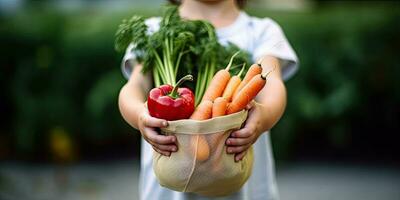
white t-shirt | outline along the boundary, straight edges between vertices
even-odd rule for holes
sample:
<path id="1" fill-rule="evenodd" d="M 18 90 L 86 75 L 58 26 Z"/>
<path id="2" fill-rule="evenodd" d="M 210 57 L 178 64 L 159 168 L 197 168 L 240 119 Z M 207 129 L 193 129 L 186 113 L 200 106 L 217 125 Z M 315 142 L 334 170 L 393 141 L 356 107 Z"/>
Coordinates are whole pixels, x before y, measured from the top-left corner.
<path id="1" fill-rule="evenodd" d="M 279 195 L 275 178 L 274 163 L 270 141 L 269 132 L 262 134 L 253 146 L 254 150 L 254 158 L 253 173 L 247 182 L 240 191 L 227 197 L 219 198 L 209 198 L 203 197 L 193 194 L 183 193 L 170 190 L 159 185 L 152 168 L 152 158 L 153 150 L 150 144 L 149 144 L 142 139 L 141 156 L 141 168 L 139 184 L 140 200 L 160 199 L 171 200 L 204 200 L 208 199 L 233 200 L 274 200 L 279 199 Z M 282 30 L 278 24 L 271 19 L 267 18 L 259 18 L 248 16 L 245 12 L 241 12 L 239 16 L 234 23 L 226 27 L 217 29 L 217 35 L 220 43 L 225 44 L 231 42 L 251 53 L 253 61 L 258 60 L 261 56 L 270 55 L 279 58 L 281 62 L 283 80 L 288 80 L 296 71 L 298 67 L 298 60 L 294 51 L 288 42 Z M 127 50 L 122 63 L 122 71 L 125 77 L 129 78 L 132 68 L 136 63 L 135 55 L 132 52 L 133 45 L 130 45 Z M 158 30 L 161 18 L 151 18 L 146 21 L 150 34 Z"/>

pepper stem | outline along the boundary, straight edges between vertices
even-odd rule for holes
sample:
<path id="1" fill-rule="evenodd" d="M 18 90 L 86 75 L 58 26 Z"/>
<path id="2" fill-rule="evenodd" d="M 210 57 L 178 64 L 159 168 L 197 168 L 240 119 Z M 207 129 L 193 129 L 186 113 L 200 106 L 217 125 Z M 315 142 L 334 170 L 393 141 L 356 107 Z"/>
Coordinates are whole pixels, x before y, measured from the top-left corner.
<path id="1" fill-rule="evenodd" d="M 191 75 L 187 75 L 183 77 L 177 82 L 177 83 L 174 87 L 170 95 L 173 98 L 177 98 L 178 96 L 177 91 L 179 87 L 183 82 L 188 81 L 193 81 L 193 76 Z"/>

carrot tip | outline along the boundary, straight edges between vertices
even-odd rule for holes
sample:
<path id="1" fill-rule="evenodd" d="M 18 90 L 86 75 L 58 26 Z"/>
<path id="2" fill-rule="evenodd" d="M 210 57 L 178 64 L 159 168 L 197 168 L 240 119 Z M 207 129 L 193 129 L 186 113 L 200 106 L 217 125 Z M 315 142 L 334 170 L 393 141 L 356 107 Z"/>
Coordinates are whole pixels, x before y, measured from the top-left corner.
<path id="1" fill-rule="evenodd" d="M 270 74 L 276 69 L 276 64 L 273 69 L 261 75 L 261 78 L 265 80 L 266 80 L 266 79 L 269 75 Z"/>
<path id="2" fill-rule="evenodd" d="M 259 59 L 257 63 L 260 67 L 261 65 L 261 64 L 265 57 L 263 57 Z"/>

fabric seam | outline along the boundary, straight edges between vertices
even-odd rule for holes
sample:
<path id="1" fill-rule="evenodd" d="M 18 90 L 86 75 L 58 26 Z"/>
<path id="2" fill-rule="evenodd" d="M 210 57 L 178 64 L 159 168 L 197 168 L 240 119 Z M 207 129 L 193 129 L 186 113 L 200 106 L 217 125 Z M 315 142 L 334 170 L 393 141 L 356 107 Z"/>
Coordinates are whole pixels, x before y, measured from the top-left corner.
<path id="1" fill-rule="evenodd" d="M 197 154 L 199 139 L 199 135 L 197 135 L 196 146 L 194 154 L 195 152 L 195 154 L 192 165 L 192 168 L 187 181 L 184 188 L 183 192 L 186 192 L 188 186 L 193 175 L 196 163 L 197 158 Z"/>

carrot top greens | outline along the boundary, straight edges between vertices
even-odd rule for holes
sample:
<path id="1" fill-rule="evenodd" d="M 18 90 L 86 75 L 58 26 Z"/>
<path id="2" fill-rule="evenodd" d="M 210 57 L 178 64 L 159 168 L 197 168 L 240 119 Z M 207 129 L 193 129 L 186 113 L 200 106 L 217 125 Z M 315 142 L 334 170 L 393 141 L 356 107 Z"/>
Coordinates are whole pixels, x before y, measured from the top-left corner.
<path id="1" fill-rule="evenodd" d="M 117 51 L 124 51 L 130 44 L 134 45 L 133 51 L 137 58 L 138 62 L 143 63 L 143 74 L 151 70 L 155 86 L 159 86 L 165 84 L 176 85 L 177 77 L 181 77 L 187 74 L 195 74 L 196 83 L 188 86 L 195 89 L 196 106 L 202 98 L 204 92 L 216 71 L 227 66 L 230 57 L 236 52 L 240 50 L 236 45 L 230 43 L 225 46 L 221 45 L 218 41 L 214 27 L 208 22 L 200 20 L 184 20 L 180 17 L 176 6 L 166 6 L 160 24 L 159 30 L 150 34 L 148 28 L 145 23 L 145 18 L 136 15 L 127 20 L 125 20 L 120 24 L 116 33 L 115 47 Z M 233 62 L 233 66 L 238 66 L 244 63 L 250 63 L 250 55 L 242 49 Z M 235 75 L 241 68 L 234 67 L 229 71 Z"/>

